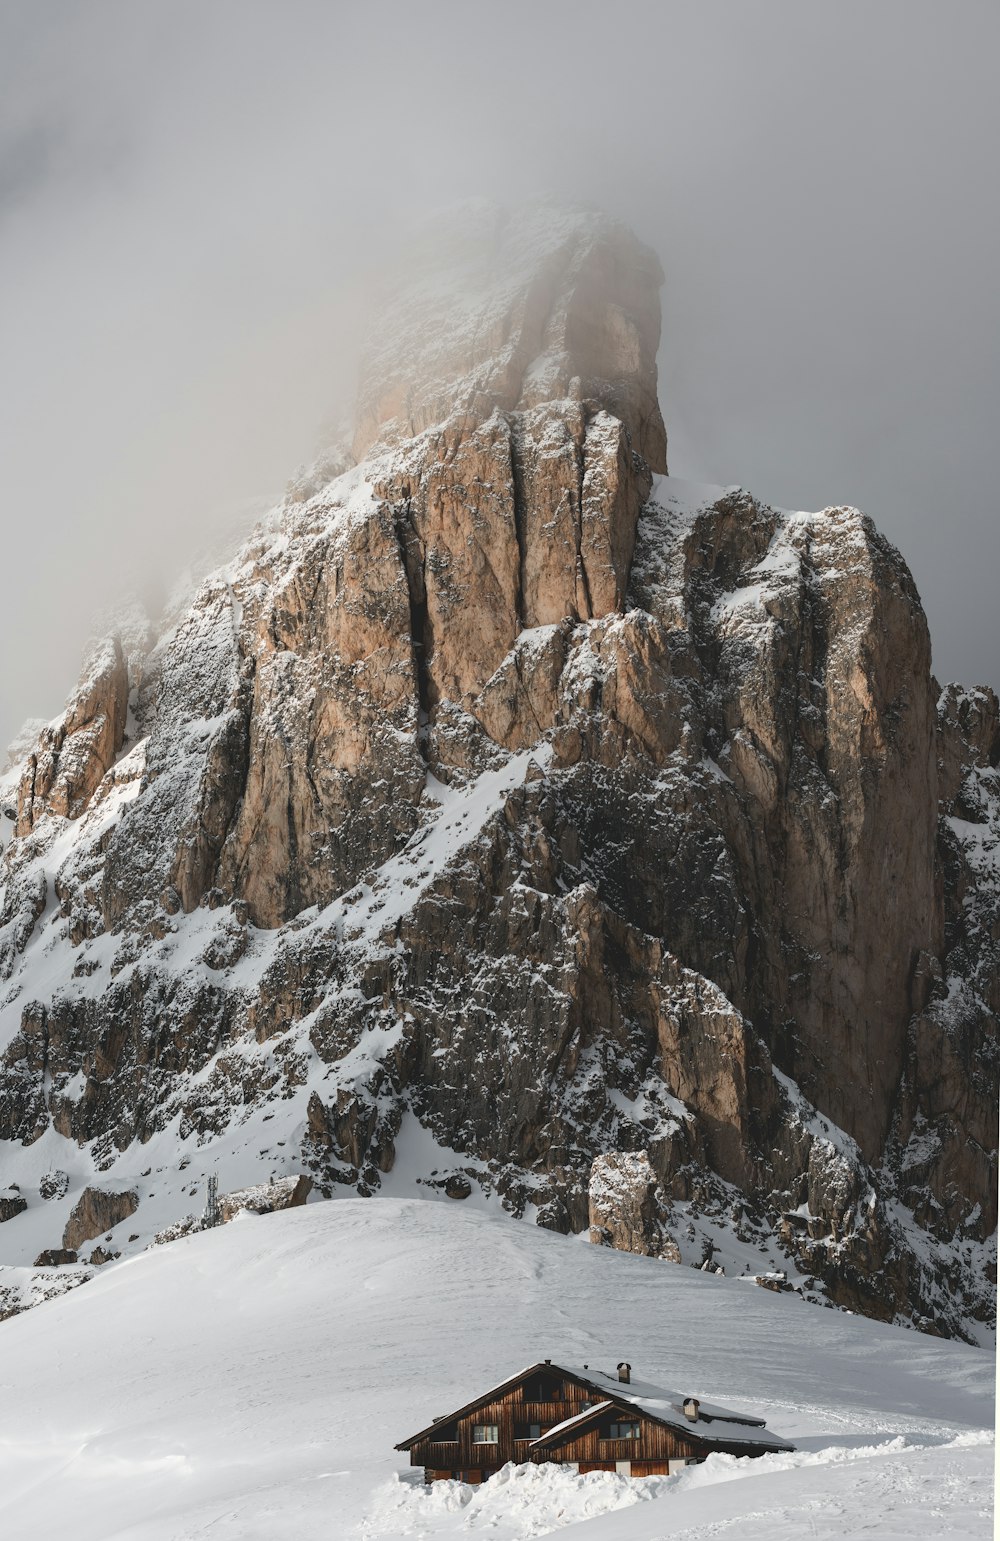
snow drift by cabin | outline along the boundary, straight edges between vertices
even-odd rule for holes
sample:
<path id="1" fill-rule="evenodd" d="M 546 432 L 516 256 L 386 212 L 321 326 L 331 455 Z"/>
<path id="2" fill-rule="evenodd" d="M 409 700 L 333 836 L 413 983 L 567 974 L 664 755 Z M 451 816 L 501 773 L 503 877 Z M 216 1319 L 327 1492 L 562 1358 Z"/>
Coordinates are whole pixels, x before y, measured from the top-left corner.
<path id="1" fill-rule="evenodd" d="M 702 1460 L 715 1451 L 746 1457 L 795 1448 L 765 1427 L 764 1419 L 733 1411 L 632 1378 L 630 1365 L 622 1361 L 614 1375 L 584 1367 L 566 1367 L 547 1360 L 530 1366 L 447 1415 L 434 1418 L 429 1425 L 395 1447 L 410 1454 L 411 1466 L 423 1466 L 425 1482 L 456 1478 L 471 1484 L 481 1483 L 509 1462 L 568 1464 L 582 1472 L 613 1471 L 636 1477 L 666 1475 Z"/>

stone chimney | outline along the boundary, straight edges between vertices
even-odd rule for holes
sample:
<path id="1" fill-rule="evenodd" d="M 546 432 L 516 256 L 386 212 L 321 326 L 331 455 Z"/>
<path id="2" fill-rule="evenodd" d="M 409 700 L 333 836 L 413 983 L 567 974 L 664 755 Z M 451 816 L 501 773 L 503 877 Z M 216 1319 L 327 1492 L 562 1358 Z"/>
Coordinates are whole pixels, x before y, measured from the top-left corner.
<path id="1" fill-rule="evenodd" d="M 683 1404 L 683 1409 L 685 1417 L 693 1422 L 697 1422 L 699 1415 L 699 1408 L 700 1404 L 698 1399 L 693 1397 L 687 1397 Z"/>
<path id="2" fill-rule="evenodd" d="M 617 1368 L 619 1381 L 625 1384 L 630 1383 L 631 1367 L 629 1363 L 623 1361 L 618 1364 Z"/>

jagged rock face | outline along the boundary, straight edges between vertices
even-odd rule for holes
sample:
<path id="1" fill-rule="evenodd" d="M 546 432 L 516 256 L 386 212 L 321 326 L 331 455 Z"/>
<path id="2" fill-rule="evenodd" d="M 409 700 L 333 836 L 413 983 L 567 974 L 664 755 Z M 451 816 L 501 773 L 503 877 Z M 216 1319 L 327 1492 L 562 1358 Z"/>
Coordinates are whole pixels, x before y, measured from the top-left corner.
<path id="1" fill-rule="evenodd" d="M 87 1186 L 73 1209 L 63 1235 L 63 1248 L 75 1254 L 84 1242 L 112 1229 L 122 1221 L 133 1215 L 138 1207 L 139 1199 L 136 1191 L 125 1189 L 110 1190 Z"/>
<path id="2" fill-rule="evenodd" d="M 855 510 L 829 510 L 821 518 L 777 516 L 742 494 L 724 498 L 693 521 L 676 556 L 669 538 L 669 516 L 649 525 L 633 585 L 634 597 L 666 626 L 678 614 L 687 622 L 671 639 L 690 688 L 701 742 L 723 772 L 714 819 L 724 838 L 744 913 L 736 946 L 698 963 L 762 1029 L 783 1068 L 873 1156 L 882 1148 L 901 1065 L 915 963 L 920 950 L 939 951 L 941 922 L 934 882 L 936 820 L 933 721 L 927 630 L 912 581 L 899 558 Z M 689 957 L 694 937 L 684 936 L 676 949 Z"/>
<path id="3" fill-rule="evenodd" d="M 589 1192 L 590 1238 L 592 1242 L 639 1254 L 662 1257 L 671 1262 L 681 1262 L 680 1251 L 666 1224 L 669 1217 L 669 1206 L 646 1152 L 630 1153 L 617 1152 L 596 1157 L 591 1172 Z"/>
<path id="4" fill-rule="evenodd" d="M 905 1073 L 894 1131 L 894 1152 L 905 1199 L 937 1235 L 951 1235 L 957 1227 L 983 1239 L 997 1226 L 996 1141 L 998 1071 L 1000 1064 L 997 1024 L 1000 1013 L 1000 706 L 993 690 L 948 686 L 938 701 L 938 762 L 941 809 L 939 853 L 944 899 L 944 943 L 941 955 L 922 958 L 918 974 L 917 1014 L 910 1024 Z M 970 1211 L 970 1195 L 976 1194 L 976 1207 Z"/>
<path id="5" fill-rule="evenodd" d="M 656 256 L 618 223 L 596 213 L 531 207 L 508 211 L 485 205 L 462 212 L 407 248 L 407 286 L 385 305 L 362 375 L 353 452 L 359 461 L 377 442 L 406 442 L 449 417 L 482 422 L 495 409 L 510 414 L 571 397 L 594 401 L 628 426 L 635 448 L 654 472 L 666 472 L 666 437 L 657 397 L 656 358 L 660 335 L 659 289 L 664 279 Z"/>
<path id="6" fill-rule="evenodd" d="M 16 835 L 5 853 L 0 911 L 0 1136 L 10 1152 L 43 1138 L 73 1141 L 117 1179 L 138 1172 L 142 1145 L 176 1126 L 180 1143 L 211 1152 L 246 1148 L 248 1121 L 281 1117 L 283 1161 L 306 1166 L 320 1194 L 346 1182 L 370 1194 L 411 1149 L 414 1120 L 443 1154 L 418 1180 L 436 1191 L 495 1188 L 511 1212 L 660 1257 L 687 1256 L 704 1215 L 745 1246 L 778 1246 L 826 1300 L 960 1334 L 989 1317 L 995 1208 L 1000 808 L 997 698 L 933 684 L 924 614 L 904 561 L 855 509 L 784 515 L 738 490 L 693 488 L 665 477 L 665 441 L 655 391 L 659 265 L 629 234 L 600 216 L 481 212 L 453 245 L 448 283 L 418 279 L 390 310 L 364 378 L 355 451 L 315 467 L 240 552 L 142 645 L 136 621 L 97 653 L 63 720 L 23 760 Z"/>
<path id="7" fill-rule="evenodd" d="M 26 836 L 45 812 L 76 819 L 85 809 L 123 745 L 129 688 L 127 668 L 120 639 L 117 635 L 98 648 L 61 720 L 43 730 L 32 752 L 28 755 L 18 790 L 17 834 Z"/>
<path id="8" fill-rule="evenodd" d="M 448 391 L 385 421 L 396 386 L 367 384 L 364 410 L 395 448 L 372 459 L 370 474 L 332 500 L 321 491 L 285 520 L 278 538 L 254 543 L 226 581 L 209 580 L 189 613 L 155 646 L 145 666 L 135 714 L 149 728 L 143 791 L 112 838 L 102 897 L 104 923 L 114 925 L 140 892 L 152 905 L 171 889 L 188 913 L 213 886 L 246 901 L 254 924 L 277 926 L 311 904 L 327 902 L 412 835 L 426 766 L 419 744 L 422 723 L 433 711 L 470 710 L 525 628 L 599 616 L 622 607 L 649 471 L 642 448 L 663 468 L 666 444 L 655 396 L 659 266 L 626 232 L 606 221 L 571 219 L 563 224 L 508 230 L 496 251 L 493 232 L 484 232 L 486 279 L 471 261 L 472 282 L 488 282 L 489 327 L 473 307 L 439 357 Z M 544 305 L 528 294 L 545 268 Z M 399 335 L 397 362 L 413 353 Z M 503 334 L 503 361 L 490 351 Z M 499 300 L 494 279 L 508 275 Z"/>

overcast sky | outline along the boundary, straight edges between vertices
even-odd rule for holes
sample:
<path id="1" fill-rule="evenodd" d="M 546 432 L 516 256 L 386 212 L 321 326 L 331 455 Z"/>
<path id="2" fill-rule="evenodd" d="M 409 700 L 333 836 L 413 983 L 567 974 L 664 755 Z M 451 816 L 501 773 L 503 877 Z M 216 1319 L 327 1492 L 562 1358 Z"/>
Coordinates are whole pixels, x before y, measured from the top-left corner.
<path id="1" fill-rule="evenodd" d="M 659 253 L 666 272 L 661 388 L 673 474 L 743 485 L 784 507 L 857 502 L 905 552 L 929 612 L 938 677 L 1000 683 L 1000 525 L 992 460 L 1000 416 L 1000 204 L 997 191 L 999 7 L 991 0 L 683 3 L 573 0 L 349 4 L 328 0 L 0 1 L 0 744 L 30 715 L 54 715 L 73 682 L 92 615 L 130 585 L 155 600 L 221 525 L 279 492 L 345 398 L 366 279 L 400 247 L 413 214 L 473 194 L 506 201 L 549 195 L 596 203 L 625 218 Z"/>

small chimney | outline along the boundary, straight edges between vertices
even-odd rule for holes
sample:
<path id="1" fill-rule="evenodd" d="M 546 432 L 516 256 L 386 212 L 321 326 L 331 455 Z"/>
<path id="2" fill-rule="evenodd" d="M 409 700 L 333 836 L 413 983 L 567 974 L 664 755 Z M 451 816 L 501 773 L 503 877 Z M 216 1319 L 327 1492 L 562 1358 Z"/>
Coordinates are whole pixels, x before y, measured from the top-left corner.
<path id="1" fill-rule="evenodd" d="M 631 1367 L 629 1363 L 623 1361 L 618 1364 L 617 1368 L 619 1381 L 625 1384 L 630 1384 L 630 1379 Z"/>
<path id="2" fill-rule="evenodd" d="M 545 1362 L 546 1365 L 551 1365 L 552 1361 L 551 1358 L 546 1358 L 544 1362 Z"/>
<path id="3" fill-rule="evenodd" d="M 699 1415 L 699 1399 L 693 1397 L 689 1397 L 684 1400 L 683 1407 L 684 1414 L 691 1422 L 697 1422 Z"/>

